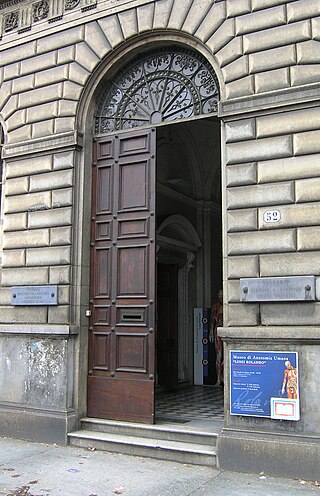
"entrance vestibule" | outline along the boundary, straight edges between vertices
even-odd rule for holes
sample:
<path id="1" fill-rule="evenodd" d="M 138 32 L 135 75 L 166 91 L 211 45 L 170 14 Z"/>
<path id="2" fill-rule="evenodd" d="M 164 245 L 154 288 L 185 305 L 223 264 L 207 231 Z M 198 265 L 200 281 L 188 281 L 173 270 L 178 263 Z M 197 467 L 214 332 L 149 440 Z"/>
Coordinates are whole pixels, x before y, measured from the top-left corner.
<path id="1" fill-rule="evenodd" d="M 212 417 L 223 414 L 222 392 L 214 387 L 216 380 L 214 343 L 210 343 L 210 378 L 205 382 L 209 385 L 205 394 L 206 386 L 194 386 L 194 308 L 209 308 L 216 301 L 221 282 L 220 146 L 219 121 L 213 117 L 158 127 L 157 132 L 157 197 L 156 201 L 157 221 L 157 345 L 156 417 L 164 418 L 166 398 L 170 419 L 173 415 L 177 418 L 191 418 L 199 413 L 196 408 L 192 414 L 192 403 L 206 405 L 206 394 L 213 400 L 214 395 L 216 405 L 212 405 Z M 180 407 L 172 407 L 172 402 L 179 397 Z M 210 417 L 208 412 L 203 417 Z"/>

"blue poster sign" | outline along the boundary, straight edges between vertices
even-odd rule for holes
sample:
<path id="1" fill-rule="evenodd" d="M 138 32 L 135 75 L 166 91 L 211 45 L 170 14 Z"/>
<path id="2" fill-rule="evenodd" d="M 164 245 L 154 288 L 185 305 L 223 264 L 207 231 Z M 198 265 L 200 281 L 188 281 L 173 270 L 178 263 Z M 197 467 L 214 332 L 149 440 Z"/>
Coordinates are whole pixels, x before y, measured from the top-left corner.
<path id="1" fill-rule="evenodd" d="M 298 353 L 294 352 L 248 351 L 239 350 L 230 352 L 230 415 L 243 415 L 288 420 L 300 420 L 299 404 L 298 363 Z"/>

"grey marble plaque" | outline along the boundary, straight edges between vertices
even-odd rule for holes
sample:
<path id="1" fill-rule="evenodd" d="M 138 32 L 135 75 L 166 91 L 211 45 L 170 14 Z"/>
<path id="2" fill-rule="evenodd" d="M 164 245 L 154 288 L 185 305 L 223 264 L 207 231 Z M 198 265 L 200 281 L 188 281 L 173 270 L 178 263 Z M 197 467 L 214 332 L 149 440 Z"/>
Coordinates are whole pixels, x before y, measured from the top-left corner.
<path id="1" fill-rule="evenodd" d="M 57 305 L 58 301 L 57 297 L 58 287 L 55 285 L 47 285 L 45 286 L 20 286 L 12 287 L 12 296 L 11 301 L 12 305 L 34 306 L 53 305 Z"/>
<path id="2" fill-rule="evenodd" d="M 240 302 L 281 301 L 314 301 L 316 297 L 315 284 L 315 276 L 293 276 L 291 277 L 277 277 L 240 279 Z"/>

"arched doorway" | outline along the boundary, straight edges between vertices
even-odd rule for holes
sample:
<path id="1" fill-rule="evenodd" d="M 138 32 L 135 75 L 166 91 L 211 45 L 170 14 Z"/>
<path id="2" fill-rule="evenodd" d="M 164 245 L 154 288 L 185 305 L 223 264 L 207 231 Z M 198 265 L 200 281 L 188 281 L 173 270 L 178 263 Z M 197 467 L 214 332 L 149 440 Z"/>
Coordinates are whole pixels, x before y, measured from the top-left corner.
<path id="1" fill-rule="evenodd" d="M 208 179 L 213 177 L 208 152 L 202 147 L 214 148 L 214 141 L 219 143 L 216 113 L 218 97 L 218 86 L 214 73 L 205 59 L 196 52 L 178 47 L 170 47 L 148 52 L 134 59 L 107 84 L 98 104 L 95 121 L 91 256 L 91 317 L 89 350 L 88 415 L 110 419 L 155 422 L 154 393 L 161 367 L 157 363 L 157 300 L 156 229 L 165 219 L 186 209 L 190 224 L 199 224 L 205 243 L 192 281 L 192 299 L 189 293 L 184 297 L 188 307 L 184 313 L 184 324 L 188 330 L 188 362 L 182 382 L 192 382 L 192 318 L 189 313 L 195 305 L 210 306 L 213 292 L 217 290 L 210 282 L 212 274 L 206 274 L 206 259 L 211 271 L 210 250 L 212 243 L 212 226 L 208 229 L 212 188 L 208 188 Z M 170 265 L 175 267 L 169 277 L 169 288 L 176 284 L 177 314 L 179 310 L 178 280 L 181 275 L 181 265 L 191 269 L 190 247 L 177 262 L 177 250 L 169 250 Z M 177 160 L 162 153 L 169 140 L 173 139 Z M 184 130 L 172 122 L 192 119 Z M 192 120 L 202 116 L 209 116 L 205 123 Z M 214 128 L 217 135 L 215 141 L 209 134 Z M 178 140 L 184 149 L 177 147 Z"/>

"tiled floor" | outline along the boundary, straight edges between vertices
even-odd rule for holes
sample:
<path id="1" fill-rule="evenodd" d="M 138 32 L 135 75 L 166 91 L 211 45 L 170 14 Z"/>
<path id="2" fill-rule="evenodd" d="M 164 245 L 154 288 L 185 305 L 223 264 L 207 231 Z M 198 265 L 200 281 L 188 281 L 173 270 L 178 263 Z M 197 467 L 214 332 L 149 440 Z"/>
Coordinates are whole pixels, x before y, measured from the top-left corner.
<path id="1" fill-rule="evenodd" d="M 176 391 L 164 392 L 156 392 L 156 419 L 161 420 L 167 420 L 179 422 L 194 420 L 223 420 L 224 416 L 223 397 L 223 388 L 215 386 L 189 386 Z"/>

